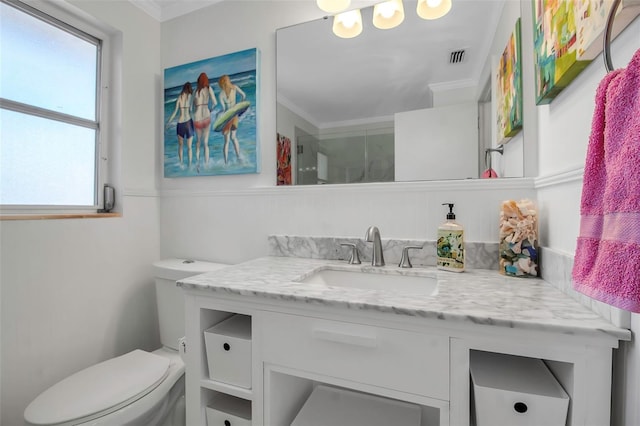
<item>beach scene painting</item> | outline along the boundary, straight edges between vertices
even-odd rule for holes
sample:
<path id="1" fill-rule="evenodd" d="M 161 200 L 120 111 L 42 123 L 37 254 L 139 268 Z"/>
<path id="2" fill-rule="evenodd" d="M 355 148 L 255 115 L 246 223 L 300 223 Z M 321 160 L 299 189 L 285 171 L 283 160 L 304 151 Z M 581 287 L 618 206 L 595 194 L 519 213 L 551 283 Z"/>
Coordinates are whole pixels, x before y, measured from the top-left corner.
<path id="1" fill-rule="evenodd" d="M 164 177 L 168 178 L 259 173 L 259 146 L 257 134 L 258 50 L 254 48 L 164 69 Z"/>
<path id="2" fill-rule="evenodd" d="M 521 46 L 521 29 L 520 18 L 518 18 L 514 29 L 500 58 L 496 75 L 496 92 L 497 126 L 498 143 L 501 144 L 507 141 L 521 130 L 523 125 L 523 102 Z"/>

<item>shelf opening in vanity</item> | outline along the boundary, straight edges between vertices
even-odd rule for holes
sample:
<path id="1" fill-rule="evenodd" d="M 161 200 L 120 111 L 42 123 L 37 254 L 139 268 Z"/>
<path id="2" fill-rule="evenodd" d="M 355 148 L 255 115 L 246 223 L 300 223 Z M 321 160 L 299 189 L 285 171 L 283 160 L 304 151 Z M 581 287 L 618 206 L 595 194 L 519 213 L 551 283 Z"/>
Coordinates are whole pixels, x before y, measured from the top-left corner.
<path id="1" fill-rule="evenodd" d="M 250 401 L 253 397 L 251 378 L 252 372 L 252 341 L 251 337 L 252 323 L 252 317 L 228 311 L 209 309 L 200 309 L 199 323 L 201 344 L 200 369 L 199 376 L 201 389 L 202 388 Z M 207 403 L 208 399 L 203 399 L 202 403 Z"/>
<path id="2" fill-rule="evenodd" d="M 511 424 L 515 426 L 529 424 L 547 424 L 559 426 L 572 425 L 571 416 L 571 404 L 574 387 L 573 363 L 476 350 L 469 350 L 469 379 L 470 424 L 474 426 L 483 426 L 493 424 Z"/>
<path id="3" fill-rule="evenodd" d="M 282 368 L 277 366 L 265 365 L 265 390 L 268 397 L 265 403 L 265 412 L 264 425 L 292 425 L 315 389 L 327 388 L 334 389 L 345 394 L 353 393 L 381 401 L 385 400 L 394 405 L 414 405 L 419 411 L 419 426 L 433 426 L 448 423 L 448 407 L 435 407 L 424 405 L 425 401 L 418 396 L 376 387 L 369 386 L 325 376 L 318 376 L 312 373 Z M 447 422 L 443 423 L 443 416 L 447 418 Z"/>
<path id="4" fill-rule="evenodd" d="M 203 404 L 205 411 L 205 416 L 207 425 L 222 425 L 245 426 L 251 426 L 252 422 L 252 405 L 251 401 L 245 399 L 239 398 L 220 392 L 204 389 L 202 389 L 202 399 L 205 403 Z"/>

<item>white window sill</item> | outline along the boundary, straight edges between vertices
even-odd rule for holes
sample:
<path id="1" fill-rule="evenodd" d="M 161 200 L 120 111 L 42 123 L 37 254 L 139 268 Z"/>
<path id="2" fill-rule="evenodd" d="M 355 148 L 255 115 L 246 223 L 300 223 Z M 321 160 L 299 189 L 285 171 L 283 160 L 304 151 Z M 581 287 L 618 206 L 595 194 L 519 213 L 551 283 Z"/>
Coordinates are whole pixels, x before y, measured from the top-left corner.
<path id="1" fill-rule="evenodd" d="M 76 213 L 54 214 L 4 214 L 0 215 L 0 220 L 45 220 L 68 219 L 82 219 L 105 218 L 123 217 L 121 212 L 112 212 L 110 213 Z"/>

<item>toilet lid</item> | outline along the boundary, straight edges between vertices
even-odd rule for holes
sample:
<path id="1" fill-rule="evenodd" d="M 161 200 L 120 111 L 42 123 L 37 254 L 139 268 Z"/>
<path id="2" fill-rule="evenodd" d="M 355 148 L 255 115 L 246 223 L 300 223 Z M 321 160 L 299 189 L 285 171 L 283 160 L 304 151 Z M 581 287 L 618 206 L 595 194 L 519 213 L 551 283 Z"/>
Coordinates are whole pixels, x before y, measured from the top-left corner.
<path id="1" fill-rule="evenodd" d="M 167 375 L 170 363 L 169 359 L 140 350 L 135 350 L 126 354 L 89 367 L 65 379 L 51 387 L 37 397 L 27 408 L 24 415 L 27 422 L 34 424 L 55 424 L 88 417 L 104 411 L 111 412 L 129 404 L 154 389 Z"/>

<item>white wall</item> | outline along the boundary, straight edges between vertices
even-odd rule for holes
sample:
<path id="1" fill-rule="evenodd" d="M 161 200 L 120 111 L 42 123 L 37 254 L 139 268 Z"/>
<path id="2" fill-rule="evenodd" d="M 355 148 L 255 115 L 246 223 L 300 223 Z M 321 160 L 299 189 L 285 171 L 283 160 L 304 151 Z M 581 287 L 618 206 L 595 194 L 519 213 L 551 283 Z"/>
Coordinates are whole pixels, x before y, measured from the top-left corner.
<path id="1" fill-rule="evenodd" d="M 539 179 L 538 200 L 540 206 L 541 244 L 557 251 L 573 255 L 579 230 L 579 217 L 582 182 L 582 170 L 584 165 L 594 106 L 596 89 L 605 74 L 605 70 L 602 57 L 598 56 L 579 76 L 548 105 L 538 107 L 539 157 Z M 621 424 L 628 425 L 640 425 L 640 415 L 637 402 L 640 398 L 640 349 L 636 342 L 626 350 L 626 382 L 622 383 L 625 404 L 624 417 Z M 613 64 L 617 68 L 625 67 L 636 50 L 640 48 L 640 19 L 637 18 L 613 43 L 611 48 Z M 632 314 L 632 330 L 636 336 L 640 333 L 640 314 Z"/>
<path id="2" fill-rule="evenodd" d="M 286 136 L 291 139 L 292 143 L 295 143 L 294 136 L 295 138 L 295 127 L 299 128 L 310 134 L 318 134 L 319 129 L 312 124 L 290 110 L 285 106 L 279 103 L 278 102 L 277 107 L 278 126 L 277 131 L 280 135 Z"/>
<path id="3" fill-rule="evenodd" d="M 478 177 L 478 103 L 466 103 L 404 112 L 395 114 L 395 182 L 405 181 L 443 179 L 465 179 Z"/>
<path id="4" fill-rule="evenodd" d="M 160 25 L 129 2 L 95 1 L 75 1 L 74 4 L 122 34 L 123 104 L 121 127 L 116 131 L 121 139 L 121 188 L 123 217 L 110 219 L 9 221 L 0 221 L 1 361 L 1 425 L 20 425 L 26 405 L 49 386 L 82 368 L 136 348 L 153 349 L 159 346 L 151 263 L 159 259 L 159 204 L 155 186 L 156 181 L 159 97 L 160 49 Z"/>
<path id="5" fill-rule="evenodd" d="M 478 92 L 484 88 L 487 81 L 491 82 L 492 93 L 491 124 L 491 139 L 493 147 L 497 147 L 502 138 L 498 137 L 496 104 L 497 83 L 496 72 L 500 58 L 515 27 L 515 23 L 520 16 L 522 20 L 521 25 L 523 70 L 533 65 L 525 60 L 533 55 L 532 43 L 525 43 L 530 32 L 528 23 L 530 18 L 525 14 L 531 7 L 530 1 L 520 1 L 505 1 L 501 16 L 498 22 L 495 36 L 491 44 L 488 57 L 481 74 L 478 86 Z M 535 163 L 535 157 L 531 158 L 531 154 L 525 151 L 525 147 L 529 145 L 535 146 L 535 142 L 526 144 L 525 140 L 536 141 L 536 134 L 530 131 L 535 127 L 536 118 L 532 110 L 533 100 L 528 97 L 527 82 L 533 83 L 533 76 L 529 73 L 523 73 L 523 110 L 524 118 L 523 130 L 505 142 L 503 155 L 492 153 L 492 165 L 500 177 L 526 176 L 536 176 L 531 165 Z M 525 160 L 529 167 L 525 168 Z"/>
<path id="6" fill-rule="evenodd" d="M 438 84 L 429 86 L 431 90 L 433 98 L 432 107 L 436 108 L 441 107 L 477 101 L 477 87 L 480 82 L 468 80 L 469 81 L 464 81 L 449 83 Z"/>

